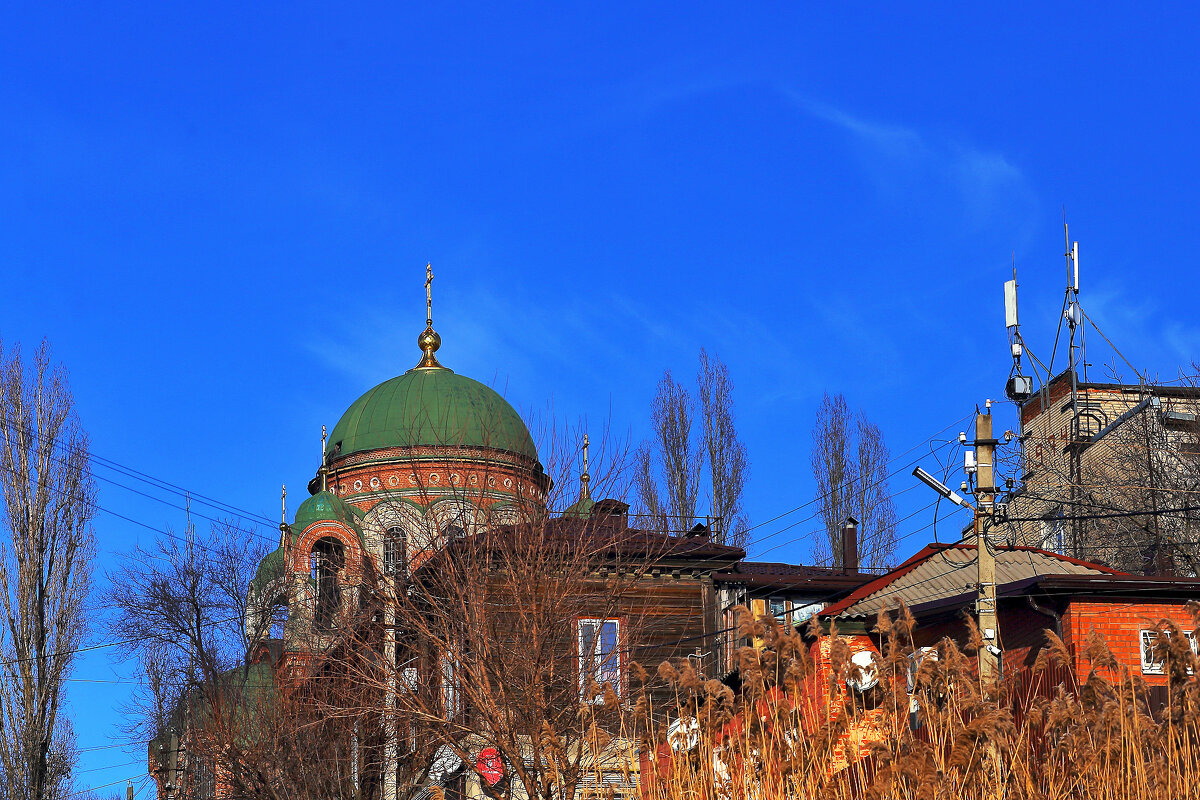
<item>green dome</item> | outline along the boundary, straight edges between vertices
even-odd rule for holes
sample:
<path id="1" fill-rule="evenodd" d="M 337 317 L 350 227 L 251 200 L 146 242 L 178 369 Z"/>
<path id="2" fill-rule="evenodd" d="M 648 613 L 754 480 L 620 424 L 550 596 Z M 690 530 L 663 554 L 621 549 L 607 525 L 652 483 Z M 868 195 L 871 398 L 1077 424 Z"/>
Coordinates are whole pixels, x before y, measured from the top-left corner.
<path id="1" fill-rule="evenodd" d="M 250 583 L 251 589 L 260 592 L 264 591 L 274 582 L 285 575 L 286 569 L 284 551 L 281 547 L 265 556 L 258 567 L 255 577 Z"/>
<path id="2" fill-rule="evenodd" d="M 414 369 L 374 387 L 351 405 L 334 428 L 328 440 L 327 457 L 333 458 L 376 449 L 419 446 L 484 447 L 518 454 L 537 462 L 537 451 L 529 431 L 515 410 L 496 392 L 483 384 L 440 367 Z"/>
<path id="3" fill-rule="evenodd" d="M 320 491 L 303 502 L 297 510 L 293 530 L 297 536 L 313 523 L 320 521 L 333 521 L 343 523 L 355 531 L 361 533 L 359 522 L 363 513 L 328 491 Z"/>

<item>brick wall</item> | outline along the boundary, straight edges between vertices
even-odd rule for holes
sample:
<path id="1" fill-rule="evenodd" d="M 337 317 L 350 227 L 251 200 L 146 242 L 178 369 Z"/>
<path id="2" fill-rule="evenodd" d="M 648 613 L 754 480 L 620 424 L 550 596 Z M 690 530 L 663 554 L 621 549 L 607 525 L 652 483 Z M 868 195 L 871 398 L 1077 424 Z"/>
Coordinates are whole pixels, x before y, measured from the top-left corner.
<path id="1" fill-rule="evenodd" d="M 1052 617 L 1034 611 L 1026 607 L 1007 603 L 999 609 L 1000 643 L 1005 652 L 1004 667 L 1006 673 L 1032 666 L 1040 649 L 1046 644 L 1045 631 L 1054 629 L 1054 621 Z M 934 623 L 918 623 L 913 634 L 916 647 L 935 646 L 944 638 L 949 638 L 961 649 L 965 649 L 968 643 L 968 628 L 960 616 Z"/>
<path id="2" fill-rule="evenodd" d="M 1081 678 L 1087 675 L 1091 665 L 1084 656 L 1088 634 L 1093 628 L 1102 636 L 1120 663 L 1127 666 L 1136 674 L 1141 674 L 1140 631 L 1151 627 L 1160 619 L 1169 619 L 1186 632 L 1194 629 L 1193 618 L 1182 602 L 1142 601 L 1126 598 L 1107 600 L 1079 600 L 1070 602 L 1063 616 L 1064 640 L 1074 655 L 1077 673 Z M 1152 685 L 1165 684 L 1166 676 L 1147 674 L 1144 679 Z"/>

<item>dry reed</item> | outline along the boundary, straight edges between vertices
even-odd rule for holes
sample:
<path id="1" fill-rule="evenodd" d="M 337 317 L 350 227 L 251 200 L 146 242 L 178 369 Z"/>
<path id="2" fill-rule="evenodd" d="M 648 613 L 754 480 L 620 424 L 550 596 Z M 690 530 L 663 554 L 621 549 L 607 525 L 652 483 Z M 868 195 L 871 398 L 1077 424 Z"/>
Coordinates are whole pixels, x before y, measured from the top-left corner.
<path id="1" fill-rule="evenodd" d="M 1164 662 L 1166 704 L 1156 708 L 1142 675 L 1119 663 L 1100 635 L 1091 635 L 1082 647 L 1083 669 L 1078 673 L 1070 649 L 1051 633 L 1033 668 L 1009 673 L 994 685 L 981 685 L 975 667 L 975 640 L 961 648 L 946 639 L 917 664 L 913 618 L 902 608 L 896 617 L 882 615 L 878 623 L 877 685 L 864 693 L 846 689 L 848 679 L 858 677 L 846 637 L 811 625 L 807 638 L 771 619 L 753 619 L 743 612 L 739 634 L 757 643 L 738 652 L 741 691 L 737 698 L 725 684 L 698 674 L 690 662 L 663 664 L 658 676 L 675 687 L 676 706 L 659 717 L 644 696 L 635 705 L 641 749 L 654 755 L 642 762 L 641 789 L 643 800 L 703 800 L 787 798 L 896 800 L 987 799 L 1174 800 L 1200 796 L 1200 663 L 1179 628 L 1167 620 L 1158 623 L 1157 656 Z M 668 733 L 663 717 L 675 720 Z M 1193 609 L 1200 630 L 1200 609 Z"/>

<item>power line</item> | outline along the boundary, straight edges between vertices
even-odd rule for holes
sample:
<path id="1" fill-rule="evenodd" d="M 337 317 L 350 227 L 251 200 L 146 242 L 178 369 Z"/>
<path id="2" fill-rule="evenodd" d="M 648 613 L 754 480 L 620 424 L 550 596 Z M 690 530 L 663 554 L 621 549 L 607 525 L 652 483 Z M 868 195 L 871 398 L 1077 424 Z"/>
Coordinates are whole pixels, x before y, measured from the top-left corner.
<path id="1" fill-rule="evenodd" d="M 208 521 L 218 524 L 221 524 L 225 521 L 217 519 L 192 511 L 186 506 L 180 506 L 133 488 L 114 480 L 100 476 L 95 476 L 100 480 L 119 487 L 138 495 L 155 501 L 176 509 L 192 514 Z M 61 464 L 67 463 L 63 458 L 51 455 L 50 458 Z M 24 428 L 10 421 L 9 426 L 27 432 Z M 17 475 L 17 470 L 11 467 L 7 470 L 12 474 Z M 247 531 L 264 538 L 270 538 L 258 533 L 255 531 Z M 65 446 L 65 443 L 55 443 L 55 446 L 61 448 Z M 35 438 L 39 438 L 39 434 L 35 433 L 31 433 Z M 262 524 L 251 520 L 256 525 Z M 234 514 L 242 519 L 241 515 Z"/>
<path id="2" fill-rule="evenodd" d="M 912 460 L 897 468 L 879 480 L 865 487 L 864 490 L 874 488 L 884 483 L 927 457 L 923 454 L 916 459 Z M 754 544 L 758 545 L 798 525 L 811 520 L 823 513 L 819 510 L 806 517 L 779 530 L 758 539 Z M 798 507 L 790 512 L 788 512 L 773 519 L 778 519 L 781 517 L 826 498 L 833 492 L 831 491 L 819 496 L 813 500 Z M 956 440 L 947 440 L 934 450 L 939 450 L 949 445 L 954 444 Z M 758 553 L 757 555 L 761 556 L 763 552 L 770 552 L 770 550 L 777 549 L 776 545 L 769 550 Z M 902 494 L 910 489 L 905 489 L 895 494 Z M 935 437 L 931 437 L 921 444 L 927 443 Z M 907 452 L 911 452 L 914 446 Z M 889 464 L 897 460 L 893 459 Z M 951 428 L 956 423 L 952 423 Z M 792 542 L 797 541 L 794 538 Z"/>
<path id="3" fill-rule="evenodd" d="M 909 448 L 905 451 L 886 462 L 885 466 L 889 466 L 896 461 L 906 456 L 914 450 L 927 444 L 943 433 L 967 420 L 971 415 L 969 414 L 953 422 Z M 747 531 L 751 531 L 780 519 L 830 496 L 836 490 L 831 490 L 776 516 L 748 528 Z M 896 470 L 881 480 L 866 488 L 872 488 L 887 479 L 893 476 L 911 464 Z"/>

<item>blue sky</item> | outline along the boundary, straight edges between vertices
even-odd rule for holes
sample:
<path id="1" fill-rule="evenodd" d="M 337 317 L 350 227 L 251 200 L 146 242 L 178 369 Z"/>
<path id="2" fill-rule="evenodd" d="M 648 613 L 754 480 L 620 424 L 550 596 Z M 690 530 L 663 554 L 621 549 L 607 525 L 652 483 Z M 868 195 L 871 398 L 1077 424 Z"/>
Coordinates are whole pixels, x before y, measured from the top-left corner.
<path id="1" fill-rule="evenodd" d="M 812 417 L 823 391 L 840 391 L 882 427 L 894 454 L 918 445 L 1002 392 L 1009 368 L 1000 289 L 1016 258 L 1027 342 L 1047 357 L 1064 286 L 1061 224 L 1064 205 L 1081 248 L 1084 306 L 1136 365 L 1168 378 L 1200 352 L 1195 256 L 1198 251 L 1196 9 L 1186 3 L 1079 9 L 1016 3 L 990 11 L 947 4 L 601 4 L 404 5 L 39 3 L 7 6 L 0 18 L 0 262 L 5 290 L 0 338 L 30 346 L 46 336 L 70 371 L 82 417 L 99 455 L 274 519 L 281 482 L 300 490 L 315 468 L 319 434 L 365 389 L 412 366 L 423 321 L 423 264 L 432 260 L 444 364 L 497 387 L 527 415 L 611 428 L 614 439 L 645 437 L 650 397 L 663 368 L 690 377 L 701 345 L 729 362 L 753 473 L 746 500 L 762 558 L 804 561 L 815 526 L 810 508 L 767 522 L 813 498 L 808 460 Z M 126 684 L 72 684 L 81 747 L 112 746 Z M 86 751 L 81 779 L 96 786 L 141 772 L 142 749 Z M 181 526 L 178 511 L 102 483 L 102 505 L 155 527 Z M 101 569 L 149 532 L 105 513 L 97 521 Z M 907 553 L 929 538 L 924 489 L 898 497 Z M 99 650 L 84 657 L 77 678 L 126 681 L 131 672 Z"/>

